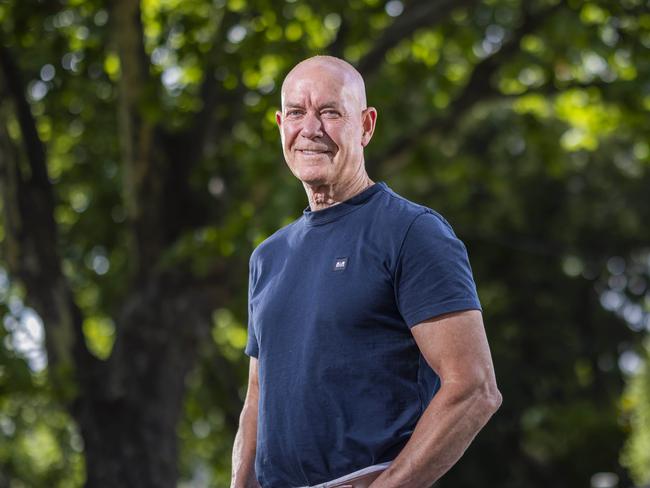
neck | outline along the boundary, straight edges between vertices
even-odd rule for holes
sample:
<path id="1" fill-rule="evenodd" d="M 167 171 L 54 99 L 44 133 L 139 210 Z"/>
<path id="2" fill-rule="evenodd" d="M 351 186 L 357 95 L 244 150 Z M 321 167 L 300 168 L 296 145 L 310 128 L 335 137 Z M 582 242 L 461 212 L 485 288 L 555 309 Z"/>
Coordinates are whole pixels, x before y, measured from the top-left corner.
<path id="1" fill-rule="evenodd" d="M 315 185 L 311 185 L 303 182 L 311 210 L 314 211 L 322 210 L 342 202 L 356 195 L 374 183 L 364 171 L 353 179 L 349 181 L 331 184 Z"/>

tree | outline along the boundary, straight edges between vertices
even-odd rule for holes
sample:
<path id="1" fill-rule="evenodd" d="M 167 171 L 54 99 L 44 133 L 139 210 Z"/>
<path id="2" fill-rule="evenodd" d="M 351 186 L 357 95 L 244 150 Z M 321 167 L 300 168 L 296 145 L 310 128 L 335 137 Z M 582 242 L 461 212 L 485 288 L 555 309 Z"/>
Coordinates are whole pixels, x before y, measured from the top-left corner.
<path id="1" fill-rule="evenodd" d="M 647 254 L 649 208 L 644 203 L 650 149 L 647 142 L 649 18 L 641 1 L 409 1 L 298 2 L 185 0 L 70 2 L 7 2 L 0 7 L 1 35 L 0 167 L 2 267 L 7 270 L 7 291 L 0 294 L 5 320 L 0 411 L 14 426 L 0 452 L 5 477 L 43 486 L 86 479 L 89 486 L 174 486 L 178 477 L 216 485 L 227 484 L 229 450 L 243 394 L 247 259 L 253 247 L 274 230 L 296 217 L 305 205 L 303 192 L 283 167 L 273 115 L 283 74 L 298 60 L 315 53 L 339 54 L 357 65 L 368 82 L 368 99 L 380 109 L 379 127 L 368 151 L 372 179 L 386 179 L 398 192 L 441 211 L 469 246 L 505 406 L 440 486 L 474 486 L 479 478 L 488 486 L 575 486 L 600 469 L 626 474 L 616 463 L 624 435 L 616 410 L 623 382 L 618 362 L 619 354 L 639 347 L 647 314 L 646 285 L 632 286 L 631 271 Z M 15 339 L 25 327 L 24 310 L 34 310 L 45 331 L 47 378 L 27 367 Z M 41 428 L 59 448 L 57 461 L 34 471 L 34 459 L 10 448 Z M 19 412 L 36 404 L 44 418 L 29 423 Z M 70 430 L 62 406 L 79 430 Z"/>

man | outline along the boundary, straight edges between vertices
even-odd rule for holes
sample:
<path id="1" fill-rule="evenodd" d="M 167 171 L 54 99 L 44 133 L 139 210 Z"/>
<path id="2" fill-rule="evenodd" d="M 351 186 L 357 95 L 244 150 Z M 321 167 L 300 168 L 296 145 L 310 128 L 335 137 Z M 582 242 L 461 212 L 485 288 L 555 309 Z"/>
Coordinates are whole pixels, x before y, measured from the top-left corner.
<path id="1" fill-rule="evenodd" d="M 335 57 L 315 56 L 296 65 L 282 83 L 282 111 L 276 114 L 285 158 L 291 172 L 303 183 L 309 203 L 302 216 L 264 241 L 251 255 L 249 285 L 249 336 L 245 354 L 251 356 L 248 390 L 233 451 L 232 487 L 282 488 L 311 486 L 332 487 L 429 487 L 457 461 L 501 403 L 467 254 L 445 219 L 434 211 L 398 196 L 383 182 L 374 183 L 365 171 L 363 150 L 373 135 L 378 111 L 367 106 L 363 79 L 351 65 Z"/>

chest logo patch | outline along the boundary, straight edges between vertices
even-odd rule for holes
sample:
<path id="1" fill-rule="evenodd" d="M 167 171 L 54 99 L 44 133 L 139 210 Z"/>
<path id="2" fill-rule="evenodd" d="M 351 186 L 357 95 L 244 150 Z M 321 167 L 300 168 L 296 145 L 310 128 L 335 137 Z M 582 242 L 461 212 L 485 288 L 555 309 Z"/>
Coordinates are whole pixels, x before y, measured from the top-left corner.
<path id="1" fill-rule="evenodd" d="M 347 266 L 348 258 L 346 257 L 340 257 L 335 259 L 334 265 L 333 267 L 333 271 L 341 271 L 345 270 Z"/>

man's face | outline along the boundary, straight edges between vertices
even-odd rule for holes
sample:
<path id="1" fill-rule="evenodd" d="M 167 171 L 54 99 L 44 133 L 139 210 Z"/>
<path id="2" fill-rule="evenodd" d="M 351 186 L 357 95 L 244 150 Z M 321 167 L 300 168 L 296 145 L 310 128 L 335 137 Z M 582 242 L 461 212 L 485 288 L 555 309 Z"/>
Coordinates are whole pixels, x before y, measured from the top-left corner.
<path id="1" fill-rule="evenodd" d="M 335 185 L 347 182 L 358 172 L 363 163 L 363 148 L 369 141 L 373 131 L 364 129 L 370 116 L 371 129 L 374 128 L 375 109 L 364 109 L 359 99 L 358 88 L 339 68 L 321 64 L 313 63 L 298 68 L 285 80 L 282 99 L 282 112 L 277 112 L 276 119 L 280 130 L 285 160 L 293 174 L 301 181 L 313 185 Z"/>

